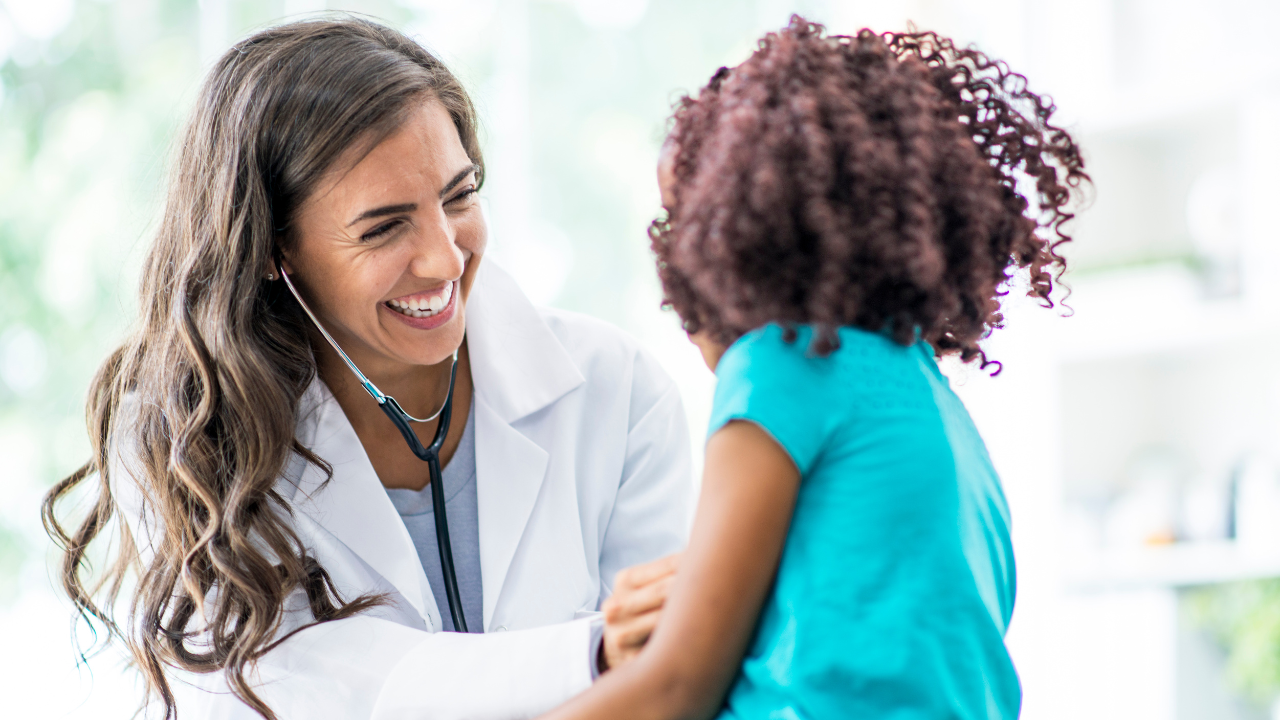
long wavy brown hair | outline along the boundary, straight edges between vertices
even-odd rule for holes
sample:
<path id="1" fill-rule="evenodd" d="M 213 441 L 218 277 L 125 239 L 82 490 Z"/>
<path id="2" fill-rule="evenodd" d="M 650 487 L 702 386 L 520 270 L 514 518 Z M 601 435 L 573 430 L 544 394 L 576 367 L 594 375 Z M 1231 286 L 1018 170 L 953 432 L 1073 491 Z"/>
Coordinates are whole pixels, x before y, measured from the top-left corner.
<path id="1" fill-rule="evenodd" d="M 49 492 L 42 508 L 46 529 L 63 550 L 61 581 L 80 614 L 125 642 L 169 719 L 178 711 L 165 673 L 169 667 L 200 673 L 224 670 L 231 690 L 266 719 L 276 717 L 252 688 L 246 673 L 262 654 L 284 639 L 283 603 L 290 595 L 304 595 L 316 623 L 347 617 L 378 602 L 378 597 L 343 598 L 292 529 L 289 508 L 275 488 L 287 463 L 295 454 L 329 472 L 328 466 L 294 438 L 299 401 L 317 369 L 300 309 L 284 289 L 264 277 L 278 252 L 289 247 L 291 215 L 347 151 L 366 152 L 399 127 L 409 111 L 431 98 L 446 107 L 473 162 L 482 164 L 473 105 L 459 82 L 435 57 L 399 32 L 363 19 L 341 17 L 287 24 L 260 32 L 231 48 L 215 65 L 204 84 L 177 148 L 162 219 L 141 274 L 139 326 L 104 364 L 90 386 L 87 414 L 93 457 Z M 146 537 L 134 537 L 140 518 L 122 518 L 113 494 L 125 483 L 132 483 L 154 525 Z M 121 532 L 105 572 L 94 573 L 88 563 L 95 539 L 116 525 Z M 87 515 L 68 523 L 59 517 L 59 501 L 78 487 L 93 499 Z M 117 597 L 131 572 L 137 572 L 126 621 L 116 618 Z"/>
<path id="2" fill-rule="evenodd" d="M 794 15 L 788 28 L 765 36 L 749 60 L 732 69 L 721 68 L 698 94 L 678 101 L 669 138 L 675 149 L 667 214 L 649 228 L 667 305 L 675 309 L 691 333 L 701 331 L 726 346 L 745 333 L 770 322 L 816 325 L 812 350 L 823 355 L 837 347 L 840 325 L 887 332 L 904 345 L 923 338 L 938 351 L 989 364 L 978 342 L 1002 323 L 999 300 L 1018 271 L 1026 271 L 1030 295 L 1052 308 L 1054 287 L 1066 265 L 1056 249 L 1070 239 L 1064 230 L 1074 190 L 1089 180 L 1079 149 L 1068 133 L 1050 122 L 1056 107 L 1004 63 L 931 32 L 877 33 L 865 29 L 853 36 L 827 36 L 823 27 Z"/>

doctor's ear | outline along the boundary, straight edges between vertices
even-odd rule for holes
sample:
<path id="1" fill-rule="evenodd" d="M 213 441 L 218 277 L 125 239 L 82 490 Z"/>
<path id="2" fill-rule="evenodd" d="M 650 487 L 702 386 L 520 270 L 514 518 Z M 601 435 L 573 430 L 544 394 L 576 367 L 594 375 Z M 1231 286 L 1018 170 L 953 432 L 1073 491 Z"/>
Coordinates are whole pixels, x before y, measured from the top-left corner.
<path id="1" fill-rule="evenodd" d="M 278 251 L 273 257 L 269 266 L 264 274 L 265 279 L 272 281 L 278 279 L 281 268 L 285 273 L 294 274 L 294 269 L 285 257 L 282 251 Z"/>
<path id="2" fill-rule="evenodd" d="M 285 264 L 282 262 L 278 263 L 273 260 L 263 274 L 263 277 L 268 281 L 273 281 L 279 279 L 280 273 L 280 266 Z M 285 266 L 284 270 L 287 272 L 292 273 L 291 269 Z"/>

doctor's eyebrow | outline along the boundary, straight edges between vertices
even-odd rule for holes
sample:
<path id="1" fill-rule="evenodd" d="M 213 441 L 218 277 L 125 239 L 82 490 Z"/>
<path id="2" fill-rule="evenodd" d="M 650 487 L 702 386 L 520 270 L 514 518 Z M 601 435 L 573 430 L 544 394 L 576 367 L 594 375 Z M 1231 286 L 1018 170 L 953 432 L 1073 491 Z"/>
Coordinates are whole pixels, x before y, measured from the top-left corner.
<path id="1" fill-rule="evenodd" d="M 347 228 L 367 219 L 416 210 L 418 206 L 415 202 L 379 207 L 365 211 L 348 223 Z M 439 192 L 439 197 L 442 199 L 471 173 L 478 172 L 481 167 L 477 164 L 473 164 L 458 172 Z"/>
<path id="2" fill-rule="evenodd" d="M 461 171 L 457 174 L 440 190 L 439 195 L 441 199 L 452 190 L 470 174 L 479 171 L 480 167 L 478 164 L 472 164 Z"/>
<path id="3" fill-rule="evenodd" d="M 365 211 L 349 223 L 348 227 L 367 219 L 405 212 L 415 211 L 418 207 L 416 203 L 401 204 L 385 206 Z"/>

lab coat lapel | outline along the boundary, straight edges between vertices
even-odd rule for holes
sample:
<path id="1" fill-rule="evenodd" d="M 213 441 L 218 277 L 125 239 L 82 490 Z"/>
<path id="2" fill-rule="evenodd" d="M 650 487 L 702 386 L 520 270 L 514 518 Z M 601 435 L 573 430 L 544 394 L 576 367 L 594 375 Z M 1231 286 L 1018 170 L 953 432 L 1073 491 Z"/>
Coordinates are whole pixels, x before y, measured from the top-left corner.
<path id="1" fill-rule="evenodd" d="M 333 476 L 326 484 L 324 472 L 308 463 L 296 486 L 292 507 L 305 513 L 333 535 L 398 590 L 421 616 L 428 619 L 430 628 L 442 628 L 438 608 L 410 536 L 379 480 L 358 437 L 341 408 L 323 383 L 316 378 L 306 393 L 302 406 L 311 408 L 302 414 L 298 438 L 332 466 Z"/>
<path id="2" fill-rule="evenodd" d="M 489 630 L 512 561 L 533 509 L 546 474 L 549 457 L 547 452 L 507 423 L 481 398 L 476 403 L 477 493 L 483 600 L 484 629 Z"/>
<path id="3" fill-rule="evenodd" d="M 547 406 L 586 381 L 562 345 L 511 277 L 487 259 L 481 269 L 467 305 L 467 340 L 476 401 L 477 496 L 485 629 L 489 631 L 512 561 L 530 519 L 547 471 L 549 454 L 519 430 L 518 421 Z"/>

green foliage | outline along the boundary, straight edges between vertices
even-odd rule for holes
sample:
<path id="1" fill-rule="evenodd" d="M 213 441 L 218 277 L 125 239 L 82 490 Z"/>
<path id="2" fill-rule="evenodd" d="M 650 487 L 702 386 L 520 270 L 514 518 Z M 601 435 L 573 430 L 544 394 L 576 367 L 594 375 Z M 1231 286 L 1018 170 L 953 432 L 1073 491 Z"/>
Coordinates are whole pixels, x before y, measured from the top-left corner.
<path id="1" fill-rule="evenodd" d="M 193 44 L 196 3 L 176 0 L 154 2 L 145 23 L 132 21 L 125 15 L 138 4 L 126 0 L 118 4 L 80 2 L 68 25 L 46 41 L 18 35 L 10 55 L 0 58 L 0 345 L 0 444 L 6 452 L 4 483 L 21 504 L 0 509 L 0 602 L 13 598 L 16 578 L 24 561 L 44 558 L 36 505 L 40 490 L 84 462 L 89 447 L 81 423 L 85 390 L 93 372 L 119 338 L 131 308 L 132 269 L 160 192 L 164 154 L 178 117 L 199 67 Z"/>
<path id="2" fill-rule="evenodd" d="M 17 597 L 20 589 L 16 581 L 19 572 L 27 554 L 25 539 L 17 532 L 0 524 L 0 603 L 12 601 Z"/>
<path id="3" fill-rule="evenodd" d="M 1188 599 L 1194 621 L 1216 636 L 1228 651 L 1228 674 L 1232 683 L 1243 693 L 1261 704 L 1268 705 L 1280 692 L 1280 579 L 1262 580 L 1204 587 L 1189 591 Z"/>

